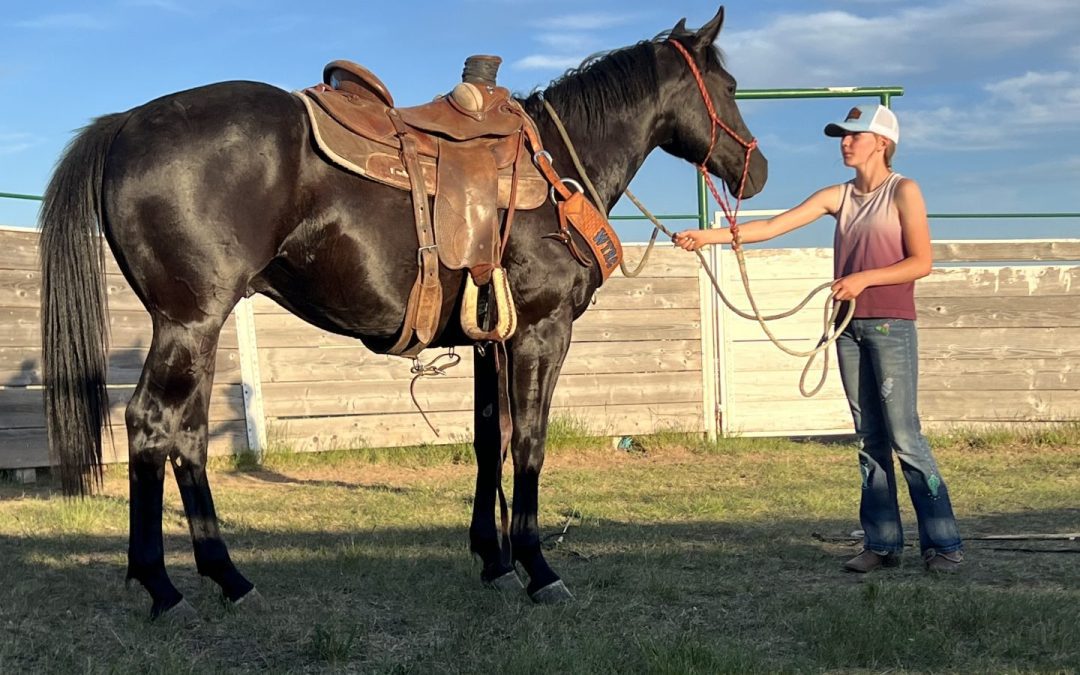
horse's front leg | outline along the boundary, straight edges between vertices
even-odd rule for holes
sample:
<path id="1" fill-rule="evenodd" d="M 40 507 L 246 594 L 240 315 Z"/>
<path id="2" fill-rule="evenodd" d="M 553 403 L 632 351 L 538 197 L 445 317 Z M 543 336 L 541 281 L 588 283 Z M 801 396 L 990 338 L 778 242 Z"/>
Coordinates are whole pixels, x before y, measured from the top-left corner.
<path id="1" fill-rule="evenodd" d="M 554 603 L 574 598 L 559 577 L 549 566 L 542 553 L 538 517 L 538 492 L 539 478 L 543 465 L 549 412 L 553 393 L 571 339 L 571 320 L 569 316 L 555 315 L 520 328 L 511 345 L 510 393 L 514 427 L 512 438 L 512 451 L 514 471 L 513 512 L 511 527 L 511 539 L 513 558 L 529 576 L 528 593 L 535 602 Z"/>

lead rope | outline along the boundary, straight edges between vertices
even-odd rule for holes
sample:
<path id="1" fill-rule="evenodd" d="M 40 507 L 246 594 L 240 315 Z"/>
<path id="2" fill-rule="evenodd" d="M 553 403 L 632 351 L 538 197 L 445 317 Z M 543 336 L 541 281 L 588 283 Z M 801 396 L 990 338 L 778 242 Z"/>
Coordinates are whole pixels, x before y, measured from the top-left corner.
<path id="1" fill-rule="evenodd" d="M 800 376 L 799 391 L 805 397 L 812 397 L 820 391 L 827 378 L 829 363 L 829 349 L 850 322 L 855 310 L 855 300 L 849 301 L 844 319 L 838 324 L 839 307 L 831 295 L 827 297 L 824 310 L 822 335 L 815 347 L 807 351 L 794 350 L 786 346 L 772 333 L 766 322 L 788 317 L 798 312 L 818 293 L 831 286 L 833 282 L 826 282 L 813 289 L 804 300 L 788 311 L 772 315 L 762 315 L 751 290 L 737 220 L 737 213 L 740 208 L 752 152 L 757 146 L 756 140 L 745 141 L 722 121 L 716 113 L 702 78 L 693 59 L 683 46 L 675 41 L 669 41 L 685 58 L 698 85 L 711 121 L 711 142 L 706 157 L 710 156 L 717 139 L 716 128 L 720 127 L 746 150 L 742 175 L 734 209 L 730 207 L 727 198 L 718 192 L 703 162 L 697 165 L 717 203 L 721 206 L 733 235 L 732 248 L 736 255 L 742 282 L 753 313 L 747 313 L 734 306 L 724 292 L 700 250 L 695 251 L 701 265 L 706 272 L 714 289 L 724 304 L 740 317 L 756 321 L 773 344 L 789 355 L 808 359 Z M 603 203 L 588 176 L 561 121 L 553 107 L 544 99 L 544 105 L 569 152 L 572 161 L 597 207 Z M 656 219 L 632 193 L 628 188 L 625 193 L 632 202 L 654 225 L 654 231 L 645 254 L 633 273 L 628 275 L 624 263 L 619 263 L 625 276 L 634 276 L 640 274 L 657 238 L 658 232 L 662 231 L 669 236 L 674 235 Z M 825 352 L 822 374 L 816 386 L 808 392 L 805 387 L 806 377 L 818 354 Z"/>

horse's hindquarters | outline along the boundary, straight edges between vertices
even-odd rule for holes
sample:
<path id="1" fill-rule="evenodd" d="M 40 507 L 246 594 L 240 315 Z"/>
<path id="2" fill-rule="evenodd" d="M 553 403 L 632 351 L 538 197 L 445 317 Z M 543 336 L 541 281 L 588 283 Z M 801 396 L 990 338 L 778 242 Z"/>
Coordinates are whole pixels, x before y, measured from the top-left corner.
<path id="1" fill-rule="evenodd" d="M 230 82 L 194 89 L 164 97 L 133 110 L 109 151 L 104 172 L 105 231 L 121 268 L 148 309 L 160 312 L 177 321 L 196 321 L 205 316 L 224 316 L 244 291 L 250 278 L 272 258 L 280 243 L 305 215 L 299 189 L 302 171 L 301 152 L 307 128 L 301 107 L 290 94 L 268 85 L 246 82 Z"/>

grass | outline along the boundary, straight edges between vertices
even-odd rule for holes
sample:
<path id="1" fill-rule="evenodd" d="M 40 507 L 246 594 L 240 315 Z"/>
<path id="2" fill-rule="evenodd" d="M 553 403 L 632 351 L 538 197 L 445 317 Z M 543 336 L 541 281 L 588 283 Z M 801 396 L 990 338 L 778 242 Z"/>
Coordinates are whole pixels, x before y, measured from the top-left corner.
<path id="1" fill-rule="evenodd" d="M 990 541 L 976 535 L 1080 530 L 1080 428 L 1005 433 L 964 430 L 933 438 L 968 544 L 967 568 L 958 578 L 927 578 L 909 549 L 904 568 L 859 578 L 838 572 L 839 562 L 856 552 L 858 475 L 851 443 L 731 438 L 712 443 L 676 431 L 636 440 L 625 452 L 568 420 L 555 427 L 542 481 L 541 526 L 545 533 L 567 532 L 546 554 L 578 598 L 574 603 L 549 608 L 483 588 L 466 544 L 475 473 L 469 445 L 295 454 L 279 449 L 261 462 L 214 460 L 211 481 L 232 557 L 268 600 L 269 612 L 236 611 L 219 603 L 216 587 L 196 574 L 183 512 L 171 479 L 167 480 L 164 529 L 170 575 L 203 617 L 200 625 L 181 629 L 150 624 L 145 592 L 124 590 L 127 510 L 125 466 L 109 469 L 103 495 L 85 501 L 62 500 L 47 486 L 0 485 L 0 672 L 485 672 L 686 673 L 823 672 L 1080 672 L 1080 542 Z"/>

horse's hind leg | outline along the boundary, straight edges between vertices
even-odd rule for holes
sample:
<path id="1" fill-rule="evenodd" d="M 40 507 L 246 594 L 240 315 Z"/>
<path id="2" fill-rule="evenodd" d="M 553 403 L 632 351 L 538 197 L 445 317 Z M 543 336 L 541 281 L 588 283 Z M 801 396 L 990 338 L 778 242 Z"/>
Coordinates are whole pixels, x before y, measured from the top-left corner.
<path id="1" fill-rule="evenodd" d="M 218 583 L 229 600 L 238 601 L 253 589 L 253 585 L 235 570 L 221 537 L 206 474 L 209 399 L 211 394 L 217 345 L 223 318 L 209 318 L 184 325 L 155 314 L 153 340 L 139 384 L 127 410 L 130 456 L 131 520 L 128 577 L 138 580 L 153 597 L 151 616 L 155 618 L 179 604 L 183 598 L 170 581 L 165 570 L 161 527 L 164 466 L 166 458 L 171 461 L 190 528 L 198 571 Z"/>
<path id="2" fill-rule="evenodd" d="M 499 378 L 496 361 L 499 357 L 495 344 L 486 349 L 474 351 L 474 446 L 477 462 L 477 475 L 472 520 L 469 532 L 471 551 L 482 560 L 481 581 L 500 589 L 520 590 L 522 586 L 509 560 L 508 541 L 501 544 L 495 518 L 496 497 L 501 473 L 501 450 Z M 504 362 L 501 366 L 509 369 L 509 364 Z"/>

